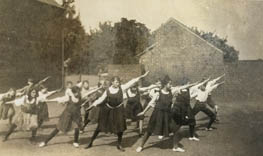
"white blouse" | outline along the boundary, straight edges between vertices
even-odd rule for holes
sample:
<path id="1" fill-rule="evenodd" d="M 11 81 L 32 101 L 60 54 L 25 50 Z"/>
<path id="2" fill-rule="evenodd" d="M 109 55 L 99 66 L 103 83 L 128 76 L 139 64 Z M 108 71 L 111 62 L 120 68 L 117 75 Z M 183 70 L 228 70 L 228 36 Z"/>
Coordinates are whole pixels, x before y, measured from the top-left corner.
<path id="1" fill-rule="evenodd" d="M 25 104 L 26 103 L 32 104 L 36 102 L 37 105 L 39 102 L 38 98 L 35 98 L 31 100 L 33 101 L 28 101 L 28 96 L 26 95 L 24 96 L 23 96 L 14 100 L 15 107 L 16 106 L 20 106 Z"/>
<path id="2" fill-rule="evenodd" d="M 219 84 L 217 84 L 213 86 L 206 89 L 204 90 L 206 91 L 203 91 L 199 89 L 194 93 L 190 96 L 192 97 L 195 97 L 196 99 L 197 100 L 201 102 L 206 102 L 209 94 L 215 89 L 217 88 Z"/>
<path id="3" fill-rule="evenodd" d="M 37 94 L 39 94 L 38 99 L 40 102 L 45 102 L 46 101 L 48 97 L 57 92 L 58 91 L 51 91 L 46 93 L 42 93 L 41 91 Z"/>

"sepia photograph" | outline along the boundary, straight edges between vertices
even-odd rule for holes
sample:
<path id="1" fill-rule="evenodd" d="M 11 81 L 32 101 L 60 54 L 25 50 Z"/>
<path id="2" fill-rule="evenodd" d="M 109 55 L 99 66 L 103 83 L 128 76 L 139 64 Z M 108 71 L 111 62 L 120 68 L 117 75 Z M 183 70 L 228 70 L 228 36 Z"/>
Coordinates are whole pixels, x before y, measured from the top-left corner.
<path id="1" fill-rule="evenodd" d="M 7 156 L 140 156 L 255 156 L 262 156 L 263 150 L 263 39 L 263 0 L 0 0 L 0 156 Z"/>

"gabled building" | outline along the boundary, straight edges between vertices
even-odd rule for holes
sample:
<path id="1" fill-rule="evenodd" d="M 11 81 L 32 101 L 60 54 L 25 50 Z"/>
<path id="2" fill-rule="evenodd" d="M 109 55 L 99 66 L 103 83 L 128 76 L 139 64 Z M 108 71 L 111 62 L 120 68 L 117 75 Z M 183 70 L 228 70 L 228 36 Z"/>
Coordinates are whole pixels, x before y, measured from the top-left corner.
<path id="1" fill-rule="evenodd" d="M 168 74 L 175 83 L 179 84 L 186 80 L 191 81 L 196 81 L 202 79 L 203 77 L 216 76 L 221 75 L 224 71 L 223 52 L 203 39 L 201 38 L 184 25 L 178 21 L 172 18 L 170 18 L 167 22 L 161 25 L 157 30 L 153 32 L 154 40 L 153 45 L 148 48 L 143 52 L 138 55 L 140 64 L 143 65 L 145 70 L 150 72 L 147 80 L 151 82 L 155 81 L 158 78 Z"/>

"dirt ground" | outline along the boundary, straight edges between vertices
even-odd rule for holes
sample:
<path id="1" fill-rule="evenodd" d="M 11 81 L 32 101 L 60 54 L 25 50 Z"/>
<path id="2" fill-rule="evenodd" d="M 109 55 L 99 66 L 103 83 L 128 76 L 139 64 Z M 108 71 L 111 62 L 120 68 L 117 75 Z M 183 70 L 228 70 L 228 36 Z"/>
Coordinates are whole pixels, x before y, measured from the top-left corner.
<path id="1" fill-rule="evenodd" d="M 136 153 L 136 149 L 140 143 L 135 127 L 135 123 L 128 124 L 128 129 L 124 135 L 123 142 L 126 152 L 119 152 L 116 148 L 116 136 L 108 134 L 101 133 L 98 138 L 94 143 L 92 148 L 87 150 L 83 149 L 90 139 L 97 124 L 89 124 L 86 129 L 84 134 L 80 134 L 80 148 L 74 148 L 72 145 L 73 137 L 73 133 L 71 132 L 67 134 L 60 133 L 48 143 L 48 146 L 41 148 L 38 147 L 38 143 L 44 140 L 51 131 L 55 128 L 59 116 L 65 107 L 56 103 L 49 103 L 50 121 L 46 122 L 38 132 L 36 144 L 29 141 L 32 132 L 22 132 L 18 131 L 11 135 L 9 140 L 4 143 L 0 141 L 0 155 L 3 156 L 78 156 L 87 156 L 91 155 L 102 156 L 106 155 L 125 156 L 139 155 L 144 156 L 148 155 L 155 156 L 166 155 L 164 156 L 174 155 L 199 156 L 262 156 L 263 148 L 263 121 L 263 105 L 259 102 L 222 102 L 216 101 L 220 107 L 220 123 L 214 125 L 216 130 L 208 132 L 203 130 L 205 124 L 208 120 L 204 114 L 199 113 L 198 118 L 197 133 L 200 139 L 200 142 L 193 142 L 188 140 L 188 127 L 182 127 L 180 131 L 181 140 L 180 141 L 180 145 L 187 151 L 184 153 L 177 153 L 172 151 L 172 140 L 168 138 L 160 140 L 156 136 L 152 136 L 146 144 L 145 149 L 140 153 Z M 7 121 L 0 121 L 0 136 L 3 137 L 8 127 Z M 145 127 L 149 118 L 146 118 Z M 151 112 L 147 112 L 149 116 Z"/>

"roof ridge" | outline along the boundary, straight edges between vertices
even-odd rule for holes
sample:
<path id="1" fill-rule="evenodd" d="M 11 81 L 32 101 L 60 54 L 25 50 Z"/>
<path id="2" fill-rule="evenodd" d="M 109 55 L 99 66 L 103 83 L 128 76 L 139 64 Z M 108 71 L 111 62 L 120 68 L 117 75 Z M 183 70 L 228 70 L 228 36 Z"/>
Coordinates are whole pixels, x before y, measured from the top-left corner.
<path id="1" fill-rule="evenodd" d="M 185 25 L 176 19 L 172 17 L 170 17 L 164 24 L 160 24 L 162 25 L 152 33 L 159 31 L 157 30 L 161 29 L 161 27 L 166 25 L 170 23 L 170 22 L 174 22 L 178 24 L 183 28 L 193 35 L 197 37 L 206 43 L 210 46 L 214 48 L 218 51 L 222 53 L 224 52 L 218 48 L 201 37 L 195 33 L 189 28 Z"/>

